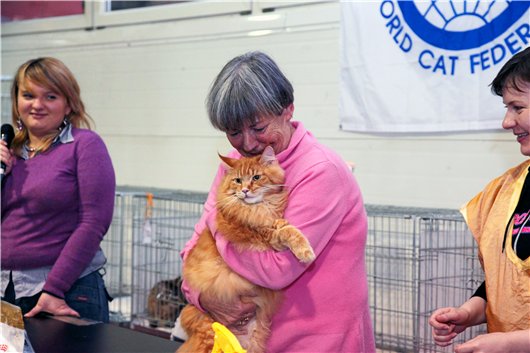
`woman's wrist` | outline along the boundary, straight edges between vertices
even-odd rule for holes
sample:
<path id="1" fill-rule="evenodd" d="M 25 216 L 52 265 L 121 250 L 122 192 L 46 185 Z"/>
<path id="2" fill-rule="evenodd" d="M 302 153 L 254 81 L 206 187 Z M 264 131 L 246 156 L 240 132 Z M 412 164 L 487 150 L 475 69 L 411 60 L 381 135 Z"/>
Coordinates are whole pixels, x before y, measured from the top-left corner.
<path id="1" fill-rule="evenodd" d="M 486 307 L 486 302 L 484 298 L 478 297 L 472 297 L 458 308 L 465 311 L 468 313 L 468 318 L 466 321 L 465 326 L 469 327 L 482 324 L 486 322 L 486 317 L 485 313 Z"/>
<path id="2" fill-rule="evenodd" d="M 530 352 L 530 329 L 522 330 L 507 332 L 505 334 L 506 341 L 509 346 L 509 352 Z"/>
<path id="3" fill-rule="evenodd" d="M 63 299 L 64 301 L 64 296 L 60 296 L 51 292 L 46 290 L 42 290 L 42 292 L 54 297 L 59 299 Z"/>

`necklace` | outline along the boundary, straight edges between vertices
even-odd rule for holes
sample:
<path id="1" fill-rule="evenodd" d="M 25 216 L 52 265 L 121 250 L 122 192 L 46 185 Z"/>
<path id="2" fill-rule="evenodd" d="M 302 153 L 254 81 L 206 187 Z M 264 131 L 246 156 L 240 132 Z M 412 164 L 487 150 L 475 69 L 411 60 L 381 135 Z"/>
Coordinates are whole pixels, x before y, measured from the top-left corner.
<path id="1" fill-rule="evenodd" d="M 41 146 L 37 147 L 32 147 L 28 145 L 30 144 L 26 143 L 24 146 L 24 148 L 25 148 L 27 152 L 32 153 L 36 152 L 37 150 L 41 148 Z"/>

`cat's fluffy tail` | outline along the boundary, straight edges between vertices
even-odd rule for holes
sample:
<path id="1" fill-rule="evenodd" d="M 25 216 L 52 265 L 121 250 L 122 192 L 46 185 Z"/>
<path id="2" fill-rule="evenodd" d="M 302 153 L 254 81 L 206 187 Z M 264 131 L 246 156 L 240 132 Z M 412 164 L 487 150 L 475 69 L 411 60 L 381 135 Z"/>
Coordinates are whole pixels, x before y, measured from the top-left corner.
<path id="1" fill-rule="evenodd" d="M 188 338 L 177 351 L 177 353 L 210 353 L 213 348 L 214 336 L 215 334 L 212 328 L 213 320 L 207 315 L 196 308 L 196 307 L 188 303 L 181 312 L 180 318 L 181 324 L 188 336 Z"/>

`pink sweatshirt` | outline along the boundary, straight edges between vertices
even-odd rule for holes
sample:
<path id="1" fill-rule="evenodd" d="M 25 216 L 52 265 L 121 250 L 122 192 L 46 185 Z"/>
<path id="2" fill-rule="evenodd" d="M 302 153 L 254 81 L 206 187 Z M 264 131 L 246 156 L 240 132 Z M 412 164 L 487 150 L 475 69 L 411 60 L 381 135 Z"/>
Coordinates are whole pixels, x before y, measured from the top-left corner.
<path id="1" fill-rule="evenodd" d="M 204 212 L 182 254 L 184 259 L 197 240 L 198 235 L 208 224 L 214 235 L 219 252 L 232 269 L 252 282 L 267 288 L 284 291 L 284 300 L 272 323 L 272 333 L 268 343 L 268 352 L 274 353 L 287 352 L 376 352 L 368 302 L 368 290 L 365 266 L 365 247 L 367 232 L 367 220 L 360 189 L 346 163 L 335 153 L 321 144 L 298 122 L 292 122 L 296 129 L 287 148 L 276 156 L 285 171 L 286 186 L 289 191 L 288 204 L 284 217 L 301 230 L 309 240 L 317 256 L 316 260 L 308 266 L 300 263 L 289 251 L 246 252 L 242 256 L 214 229 L 215 209 L 215 200 L 219 183 L 223 175 L 223 167 L 219 168 L 205 205 Z M 190 302 L 198 306 L 199 293 L 195 293 L 184 285 L 184 290 Z M 239 154 L 234 150 L 230 155 L 239 159 Z"/>

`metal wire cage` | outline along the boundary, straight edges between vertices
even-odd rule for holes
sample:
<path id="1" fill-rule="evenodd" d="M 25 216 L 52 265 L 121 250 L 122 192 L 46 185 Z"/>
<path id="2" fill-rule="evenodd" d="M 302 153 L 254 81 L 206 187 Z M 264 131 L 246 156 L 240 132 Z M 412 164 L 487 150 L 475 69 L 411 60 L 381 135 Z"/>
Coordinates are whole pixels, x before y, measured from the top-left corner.
<path id="1" fill-rule="evenodd" d="M 172 327 L 180 311 L 185 304 L 184 298 L 180 291 L 181 262 L 180 253 L 193 232 L 194 227 L 200 217 L 203 202 L 194 202 L 193 195 L 181 192 L 153 197 L 150 205 L 150 197 L 135 197 L 133 201 L 137 213 L 134 218 L 133 227 L 133 251 L 132 302 L 133 318 L 137 324 L 142 324 L 142 320 L 147 320 L 150 327 Z"/>
<path id="2" fill-rule="evenodd" d="M 151 189 L 143 192 L 133 188 L 122 188 L 116 193 L 114 218 L 108 233 L 102 243 L 102 248 L 108 259 L 105 280 L 109 294 L 115 299 L 110 303 L 111 321 L 134 326 L 156 327 L 162 329 L 170 329 L 186 301 L 180 290 L 181 261 L 180 252 L 192 234 L 194 226 L 200 217 L 206 194 L 192 193 L 181 191 Z"/>
<path id="3" fill-rule="evenodd" d="M 478 259 L 476 247 L 464 221 L 457 211 L 371 205 L 367 205 L 368 231 L 366 257 L 371 313 L 376 344 L 379 351 L 403 352 L 443 352 L 448 351 L 434 345 L 428 320 L 433 311 L 442 307 L 459 305 L 469 298 L 484 278 Z M 116 299 L 111 302 L 111 321 L 135 326 L 150 327 L 169 331 L 184 303 L 180 287 L 181 264 L 180 254 L 202 212 L 206 194 L 182 191 L 121 188 L 116 195 L 114 220 L 102 246 L 108 260 L 105 280 L 110 293 Z M 462 342 L 486 331 L 483 324 L 467 330 L 459 335 L 455 342 Z"/>
<path id="4" fill-rule="evenodd" d="M 366 251 L 366 258 L 370 297 L 371 312 L 377 347 L 383 351 L 402 352 L 443 352 L 447 351 L 433 344 L 428 318 L 436 309 L 449 306 L 458 306 L 467 300 L 483 280 L 483 273 L 478 260 L 477 251 L 474 241 L 463 219 L 457 211 L 368 205 L 368 235 Z M 485 331 L 485 324 L 467 330 L 459 335 L 455 342 L 463 342 Z"/>

